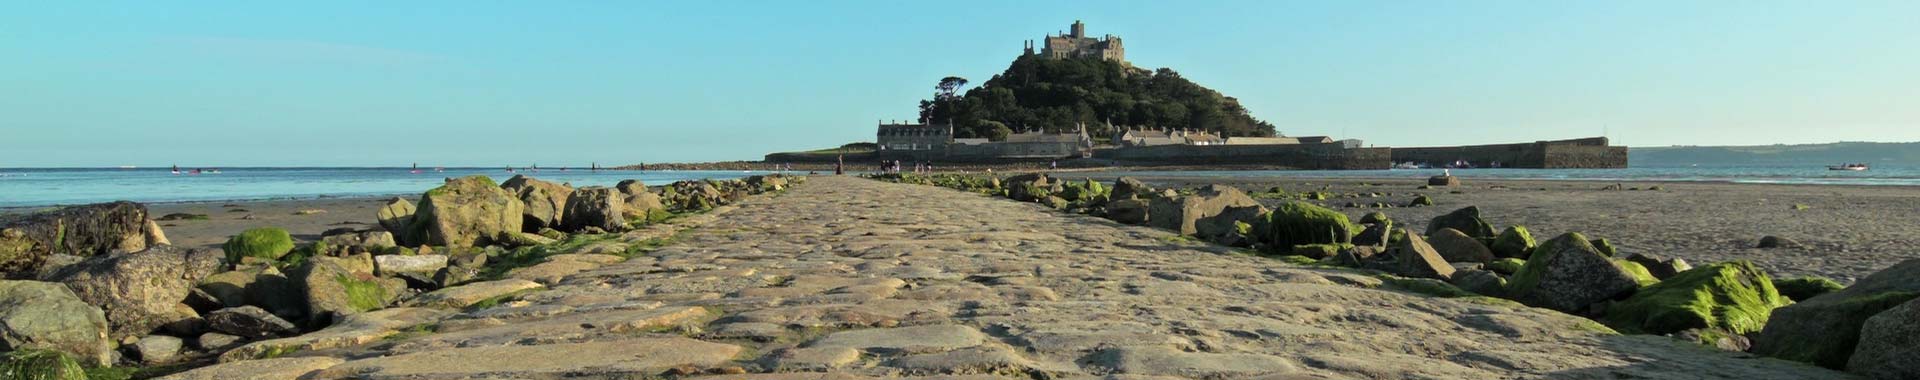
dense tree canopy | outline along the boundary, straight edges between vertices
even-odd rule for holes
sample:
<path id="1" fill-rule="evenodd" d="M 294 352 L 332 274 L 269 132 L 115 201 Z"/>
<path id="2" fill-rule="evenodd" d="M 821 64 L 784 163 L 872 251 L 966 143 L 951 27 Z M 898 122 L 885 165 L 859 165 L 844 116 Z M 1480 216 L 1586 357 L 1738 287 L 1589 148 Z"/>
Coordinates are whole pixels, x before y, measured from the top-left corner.
<path id="1" fill-rule="evenodd" d="M 1015 60 L 1007 70 L 961 95 L 954 94 L 967 83 L 964 78 L 948 77 L 939 82 L 934 99 L 920 101 L 921 121 L 938 124 L 954 123 L 956 138 L 979 137 L 1001 138 L 1013 131 L 1042 130 L 1052 132 L 1072 131 L 1080 122 L 1086 124 L 1090 133 L 1100 137 L 1106 134 L 1105 125 L 1204 130 L 1231 136 L 1274 136 L 1273 125 L 1254 119 L 1236 100 L 1182 78 L 1178 73 L 1166 68 L 1150 71 L 1118 62 L 1094 58 L 1051 59 L 1036 55 L 1023 55 Z"/>

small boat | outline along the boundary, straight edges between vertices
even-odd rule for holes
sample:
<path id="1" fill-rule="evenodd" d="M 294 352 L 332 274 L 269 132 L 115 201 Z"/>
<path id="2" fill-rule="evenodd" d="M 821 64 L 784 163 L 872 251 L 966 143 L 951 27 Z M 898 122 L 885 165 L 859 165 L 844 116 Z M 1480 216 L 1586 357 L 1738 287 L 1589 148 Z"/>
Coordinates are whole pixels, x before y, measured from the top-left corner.
<path id="1" fill-rule="evenodd" d="M 173 165 L 171 170 L 171 174 L 181 174 L 181 171 L 177 165 Z"/>
<path id="2" fill-rule="evenodd" d="M 1869 166 L 1864 163 L 1850 163 L 1836 166 L 1828 166 L 1828 170 L 1860 171 L 1864 171 L 1869 170 Z"/>
<path id="3" fill-rule="evenodd" d="M 422 172 L 418 167 L 417 163 L 413 163 L 411 168 L 409 172 L 412 174 L 421 174 Z"/>

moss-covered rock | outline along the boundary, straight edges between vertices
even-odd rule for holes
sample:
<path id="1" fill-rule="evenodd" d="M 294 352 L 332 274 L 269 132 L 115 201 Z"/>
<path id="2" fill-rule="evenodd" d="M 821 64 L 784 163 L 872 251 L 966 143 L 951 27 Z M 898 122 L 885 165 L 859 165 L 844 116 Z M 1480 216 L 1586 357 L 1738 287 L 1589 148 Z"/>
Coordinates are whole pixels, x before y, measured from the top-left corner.
<path id="1" fill-rule="evenodd" d="M 1739 334 L 1755 332 L 1764 327 L 1773 309 L 1789 304 L 1786 298 L 1780 296 L 1770 279 L 1763 271 L 1746 261 L 1734 261 L 1705 266 L 1679 273 L 1668 279 L 1639 290 L 1634 296 L 1609 307 L 1603 321 L 1618 330 L 1631 333 L 1669 334 L 1691 329 L 1719 329 Z"/>
<path id="2" fill-rule="evenodd" d="M 1609 257 L 1619 257 L 1618 249 L 1605 238 L 1598 238 L 1590 241 L 1591 244 L 1603 254 Z"/>
<path id="3" fill-rule="evenodd" d="M 1920 300 L 1912 300 L 1886 311 L 1878 313 L 1866 321 L 1860 333 L 1860 340 L 1847 366 L 1848 371 L 1875 379 L 1920 379 Z"/>
<path id="4" fill-rule="evenodd" d="M 1920 259 L 1910 259 L 1862 279 L 1849 287 L 1775 310 L 1760 333 L 1753 336 L 1753 353 L 1785 359 L 1807 362 L 1829 368 L 1839 369 L 1844 368 L 1859 341 L 1859 333 L 1866 320 L 1874 315 L 1920 296 Z"/>
<path id="5" fill-rule="evenodd" d="M 1495 256 L 1503 258 L 1516 258 L 1525 259 L 1537 244 L 1530 232 L 1526 227 L 1519 225 L 1513 225 L 1502 231 L 1493 241 L 1490 248 Z"/>
<path id="6" fill-rule="evenodd" d="M 39 349 L 22 349 L 5 353 L 0 359 L 0 378 L 15 380 L 87 380 L 90 378 L 78 361 L 63 352 Z"/>
<path id="7" fill-rule="evenodd" d="M 1585 236 L 1578 233 L 1567 233 L 1541 244 L 1522 267 L 1508 281 L 1508 295 L 1525 304 L 1583 315 L 1593 303 L 1616 298 L 1640 288 L 1640 282 L 1635 275 L 1598 251 Z"/>
<path id="8" fill-rule="evenodd" d="M 1493 261 L 1495 257 L 1491 250 L 1479 240 L 1468 236 L 1456 229 L 1446 228 L 1428 236 L 1428 241 L 1440 254 L 1447 262 L 1454 263 L 1468 262 L 1473 263 L 1485 263 Z"/>
<path id="9" fill-rule="evenodd" d="M 1631 261 L 1619 259 L 1610 260 L 1619 268 L 1633 277 L 1640 286 L 1649 286 L 1662 281 L 1655 276 L 1645 267 L 1638 263 Z"/>
<path id="10" fill-rule="evenodd" d="M 1426 195 L 1419 195 L 1411 201 L 1408 205 L 1408 207 L 1418 207 L 1431 206 L 1435 205 L 1434 201 L 1430 197 Z"/>
<path id="11" fill-rule="evenodd" d="M 1781 295 L 1796 302 L 1805 301 L 1814 297 L 1843 289 L 1843 285 L 1830 279 L 1819 277 L 1801 277 L 1789 279 L 1777 280 L 1773 283 Z"/>
<path id="12" fill-rule="evenodd" d="M 1362 216 L 1358 221 L 1359 224 L 1381 224 L 1390 225 L 1394 222 L 1390 217 L 1382 212 L 1374 211 L 1376 212 L 1370 212 Z"/>
<path id="13" fill-rule="evenodd" d="M 1491 225 L 1481 217 L 1481 212 L 1477 206 L 1469 206 L 1434 218 L 1428 225 L 1426 234 L 1431 235 L 1443 229 L 1452 228 L 1475 238 L 1491 238 L 1495 236 Z"/>
<path id="14" fill-rule="evenodd" d="M 1289 250 L 1290 256 L 1300 256 L 1318 260 L 1334 256 L 1344 250 L 1353 248 L 1353 244 L 1337 243 L 1330 244 L 1310 244 L 1293 246 L 1291 250 Z"/>
<path id="15" fill-rule="evenodd" d="M 269 262 L 277 261 L 292 251 L 295 245 L 288 231 L 274 227 L 260 227 L 246 230 L 228 240 L 223 246 L 228 262 L 233 263 L 240 263 L 247 258 L 252 258 Z"/>
<path id="16" fill-rule="evenodd" d="M 1256 232 L 1256 237 L 1261 243 L 1279 250 L 1290 250 L 1293 246 L 1319 244 L 1335 244 L 1350 243 L 1355 230 L 1345 214 L 1309 203 L 1289 201 L 1279 204 L 1267 214 L 1266 223 L 1261 224 L 1265 228 Z"/>
<path id="17" fill-rule="evenodd" d="M 1485 268 L 1490 271 L 1505 275 L 1511 275 L 1518 272 L 1525 264 L 1526 260 L 1515 258 L 1501 258 L 1487 264 Z"/>

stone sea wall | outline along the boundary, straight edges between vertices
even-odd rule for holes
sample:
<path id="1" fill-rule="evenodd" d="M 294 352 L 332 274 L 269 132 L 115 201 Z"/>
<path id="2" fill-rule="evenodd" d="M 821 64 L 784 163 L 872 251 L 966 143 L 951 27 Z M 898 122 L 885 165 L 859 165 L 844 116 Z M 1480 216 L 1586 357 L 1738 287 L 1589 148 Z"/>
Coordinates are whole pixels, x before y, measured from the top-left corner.
<path id="1" fill-rule="evenodd" d="M 1392 150 L 1388 148 L 1348 148 L 1339 143 L 1322 144 L 1274 145 L 1223 145 L 1207 146 L 1173 145 L 1121 148 L 1097 150 L 1093 153 L 1096 158 L 1113 160 L 1132 165 L 1264 165 L 1283 166 L 1304 169 L 1347 170 L 1388 169 L 1392 164 L 1390 157 Z"/>
<path id="2" fill-rule="evenodd" d="M 1592 138 L 1525 143 L 1442 147 L 1396 148 L 1392 152 L 1392 162 L 1421 162 L 1438 166 L 1464 159 L 1476 167 L 1490 167 L 1497 161 L 1502 167 L 1519 168 L 1626 168 L 1628 147 L 1609 146 L 1608 138 L 1602 137 Z"/>

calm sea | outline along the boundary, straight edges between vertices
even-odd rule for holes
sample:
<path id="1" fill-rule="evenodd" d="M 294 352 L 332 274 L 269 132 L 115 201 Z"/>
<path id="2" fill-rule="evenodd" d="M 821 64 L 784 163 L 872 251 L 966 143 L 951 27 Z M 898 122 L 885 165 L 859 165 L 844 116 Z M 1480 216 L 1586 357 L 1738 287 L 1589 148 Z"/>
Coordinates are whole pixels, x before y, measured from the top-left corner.
<path id="1" fill-rule="evenodd" d="M 1816 165 L 1796 166 L 1697 166 L 1637 167 L 1622 169 L 1452 169 L 1451 174 L 1464 178 L 1519 179 L 1543 180 L 1656 181 L 1848 185 L 1920 186 L 1920 167 L 1890 167 L 1876 166 L 1866 171 L 1835 171 Z M 1443 173 L 1441 169 L 1415 169 L 1409 170 L 1300 171 L 1284 170 L 1260 171 L 1133 171 L 1098 174 L 1103 177 L 1117 175 L 1185 177 L 1285 177 L 1312 178 L 1422 178 Z"/>
<path id="2" fill-rule="evenodd" d="M 419 174 L 410 173 L 408 168 L 222 168 L 220 173 L 174 174 L 167 168 L 12 169 L 0 168 L 0 207 L 19 207 L 76 204 L 124 200 L 143 202 L 169 202 L 302 199 L 419 194 L 441 184 L 444 178 L 481 174 L 502 182 L 514 175 L 501 168 L 448 168 L 441 172 L 425 169 Z M 683 171 L 571 170 L 543 169 L 537 172 L 522 170 L 517 173 L 552 182 L 568 182 L 575 186 L 612 185 L 627 179 L 638 179 L 649 185 L 663 185 L 674 181 L 705 178 L 728 179 L 766 173 L 735 171 Z"/>

